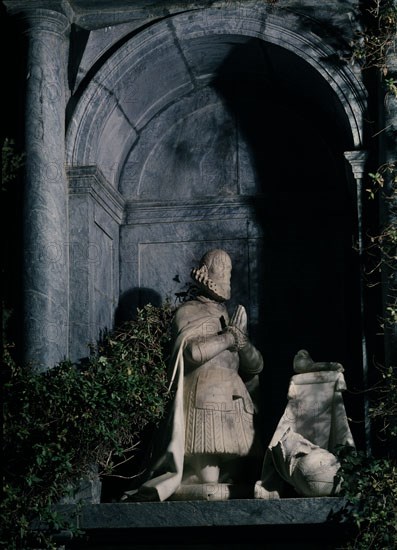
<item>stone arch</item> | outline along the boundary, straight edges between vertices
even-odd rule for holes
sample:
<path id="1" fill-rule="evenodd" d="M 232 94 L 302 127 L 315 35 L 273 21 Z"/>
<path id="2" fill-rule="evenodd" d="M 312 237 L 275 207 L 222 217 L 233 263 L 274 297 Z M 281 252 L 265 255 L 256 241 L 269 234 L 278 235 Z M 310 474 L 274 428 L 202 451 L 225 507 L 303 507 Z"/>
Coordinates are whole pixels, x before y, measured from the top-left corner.
<path id="1" fill-rule="evenodd" d="M 346 183 L 344 151 L 360 150 L 364 144 L 364 120 L 366 97 L 359 70 L 339 60 L 344 44 L 305 16 L 253 2 L 185 12 L 157 22 L 126 40 L 102 66 L 82 94 L 67 131 L 66 162 L 76 176 L 72 188 L 80 192 L 90 174 L 100 192 L 94 191 L 113 217 L 111 232 L 99 207 L 82 209 L 78 193 L 72 195 L 71 214 L 76 228 L 87 213 L 95 218 L 87 233 L 101 239 L 102 263 L 98 261 L 87 278 L 87 296 L 95 295 L 92 280 L 100 270 L 109 288 L 100 288 L 90 316 L 102 327 L 119 295 L 126 298 L 121 309 L 129 313 L 131 289 L 154 289 L 164 298 L 184 289 L 185 277 L 206 249 L 224 247 L 234 260 L 234 293 L 230 309 L 237 303 L 248 305 L 252 336 L 262 345 L 271 342 L 272 346 L 263 348 L 266 364 L 278 368 L 269 374 L 271 392 L 265 398 L 274 419 L 291 372 L 291 358 L 300 347 L 307 347 L 315 358 L 327 358 L 358 365 L 360 340 L 356 330 L 359 309 L 354 277 L 358 270 L 351 253 L 351 238 L 354 231 L 354 192 Z M 261 156 L 261 131 L 269 119 L 272 123 L 265 145 L 269 144 L 270 188 L 259 187 L 252 172 L 269 170 Z M 80 317 L 84 314 L 81 296 L 81 273 L 77 273 L 70 291 Z M 301 120 L 298 106 L 306 101 L 305 116 L 312 112 L 314 120 Z M 261 95 L 275 80 L 280 86 L 268 94 L 269 106 Z M 314 132 L 319 115 L 324 118 L 324 133 Z M 212 181 L 212 169 L 221 159 L 227 159 Z M 239 143 L 239 161 L 233 161 L 233 141 Z M 176 153 L 183 148 L 183 161 L 179 162 Z M 346 314 L 345 301 L 355 313 Z M 114 215 L 117 200 L 122 214 Z M 108 310 L 104 312 L 104 296 L 108 297 Z M 250 92 L 242 104 L 239 95 Z M 160 177 L 168 186 L 157 186 Z M 113 261 L 113 277 L 107 273 Z M 335 132 L 330 141 L 324 134 Z M 279 89 L 285 94 L 280 102 Z M 71 341 L 81 339 L 78 333 Z"/>
<path id="2" fill-rule="evenodd" d="M 311 68 L 309 81 L 315 73 L 320 76 L 325 92 L 324 96 L 345 130 L 351 149 L 360 149 L 363 144 L 363 116 L 365 109 L 365 93 L 357 72 L 345 63 L 334 63 L 340 54 L 333 46 L 313 30 L 313 22 L 288 11 L 282 12 L 253 4 L 247 4 L 243 7 L 228 7 L 221 10 L 212 8 L 180 14 L 154 24 L 124 43 L 101 68 L 88 85 L 79 102 L 69 125 L 67 136 L 66 161 L 69 166 L 97 165 L 116 188 L 125 159 L 142 131 L 157 114 L 193 91 L 205 85 L 217 69 L 227 40 L 237 44 L 242 39 L 257 39 L 280 48 L 304 62 L 303 66 Z M 297 78 L 294 85 L 297 91 L 301 85 Z M 278 77 L 287 78 L 280 73 Z M 312 93 L 306 88 L 305 93 Z"/>

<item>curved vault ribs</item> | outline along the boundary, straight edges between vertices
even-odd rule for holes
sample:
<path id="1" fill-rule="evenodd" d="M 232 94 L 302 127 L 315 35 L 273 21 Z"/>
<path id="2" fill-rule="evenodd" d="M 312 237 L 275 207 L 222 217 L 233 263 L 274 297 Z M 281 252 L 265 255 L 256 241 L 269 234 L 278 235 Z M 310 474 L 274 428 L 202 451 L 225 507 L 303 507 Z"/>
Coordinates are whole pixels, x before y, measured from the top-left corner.
<path id="1" fill-rule="evenodd" d="M 118 150 L 128 152 L 137 135 L 136 125 L 127 114 L 122 102 L 122 96 L 125 86 L 120 84 L 126 79 L 128 84 L 129 76 L 137 66 L 142 65 L 143 59 L 142 51 L 147 48 L 146 55 L 151 54 L 161 47 L 161 41 L 156 47 L 150 46 L 152 41 L 161 39 L 168 29 L 164 29 L 153 37 L 150 33 L 143 33 L 136 38 L 141 40 L 131 40 L 118 50 L 104 65 L 98 72 L 90 83 L 79 101 L 77 108 L 70 122 L 66 138 L 66 162 L 69 166 L 88 165 L 100 165 L 98 157 L 98 151 L 100 147 L 100 139 L 111 116 L 118 111 L 121 116 L 121 123 L 129 126 L 129 132 L 121 133 L 123 138 L 130 137 Z"/>
<path id="2" fill-rule="evenodd" d="M 202 106 L 197 107 L 196 110 L 187 113 L 183 115 L 174 122 L 174 124 L 167 128 L 165 133 L 160 140 L 153 144 L 152 149 L 148 151 L 146 157 L 143 162 L 141 168 L 137 185 L 136 194 L 138 197 L 141 195 L 143 184 L 142 180 L 145 173 L 146 168 L 150 163 L 152 159 L 157 153 L 159 149 L 163 144 L 163 139 L 168 135 L 172 135 L 175 129 L 180 126 L 190 118 L 195 116 L 198 112 L 202 112 L 207 111 L 211 109 L 218 104 L 213 101 L 212 102 Z M 127 157 L 128 160 L 128 154 Z"/>
<path id="3" fill-rule="evenodd" d="M 336 95 L 349 122 L 353 148 L 360 148 L 362 144 L 362 124 L 365 101 L 365 91 L 353 70 L 346 66 L 336 66 L 328 61 L 338 53 L 311 31 L 297 33 L 294 29 L 302 29 L 302 20 L 296 15 L 289 12 L 286 17 L 267 13 L 263 10 L 229 8 L 222 11 L 209 9 L 198 12 L 177 15 L 169 20 L 156 23 L 128 41 L 103 65 L 86 89 L 79 102 L 68 128 L 66 142 L 66 162 L 69 166 L 98 165 L 113 185 L 117 186 L 117 178 L 128 155 L 141 130 L 161 111 L 195 89 L 196 85 L 191 76 L 195 69 L 188 66 L 189 40 L 224 35 L 256 38 L 281 47 L 298 56 L 317 71 Z M 137 112 L 132 111 L 125 102 L 131 85 L 139 86 L 140 78 L 144 87 L 156 71 L 156 65 L 150 66 L 156 52 L 160 61 L 171 57 L 174 66 L 160 86 L 153 84 L 151 103 L 145 105 L 145 97 Z M 103 167 L 103 155 L 113 153 L 113 166 L 108 174 Z M 184 75 L 179 74 L 177 64 L 187 69 Z M 108 137 L 103 140 L 104 132 Z"/>

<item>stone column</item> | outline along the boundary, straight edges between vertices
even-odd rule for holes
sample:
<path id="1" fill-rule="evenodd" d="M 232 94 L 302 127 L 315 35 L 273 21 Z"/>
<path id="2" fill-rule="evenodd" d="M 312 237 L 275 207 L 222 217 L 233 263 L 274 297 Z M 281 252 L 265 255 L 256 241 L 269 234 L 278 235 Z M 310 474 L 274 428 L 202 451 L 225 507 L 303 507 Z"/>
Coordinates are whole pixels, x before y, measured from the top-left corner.
<path id="1" fill-rule="evenodd" d="M 364 267 L 363 254 L 364 250 L 362 206 L 362 186 L 365 173 L 367 159 L 368 155 L 366 151 L 346 151 L 344 155 L 351 168 L 356 185 L 357 217 L 358 248 L 360 267 L 360 284 L 361 332 L 362 367 L 363 371 L 363 385 L 365 389 L 368 387 L 369 376 L 368 369 L 368 363 L 367 344 L 365 330 L 364 317 L 366 313 L 365 309 L 364 288 Z M 369 401 L 367 393 L 364 393 L 364 421 L 367 452 L 370 452 L 371 444 L 371 431 L 369 412 Z"/>
<path id="2" fill-rule="evenodd" d="M 68 226 L 68 202 L 67 181 L 64 163 L 65 147 L 65 97 L 68 44 L 69 20 L 64 14 L 48 9 L 31 9 L 22 13 L 26 21 L 29 44 L 27 75 L 26 106 L 26 171 L 24 217 L 24 313 L 25 359 L 40 371 L 50 368 L 68 355 L 68 297 L 69 293 Z"/>
<path id="3" fill-rule="evenodd" d="M 366 151 L 348 151 L 344 153 L 344 155 L 350 166 L 356 183 L 357 216 L 358 234 L 358 243 L 359 253 L 362 254 L 363 250 L 363 232 L 362 209 L 362 185 L 365 172 L 365 168 L 368 155 Z"/>

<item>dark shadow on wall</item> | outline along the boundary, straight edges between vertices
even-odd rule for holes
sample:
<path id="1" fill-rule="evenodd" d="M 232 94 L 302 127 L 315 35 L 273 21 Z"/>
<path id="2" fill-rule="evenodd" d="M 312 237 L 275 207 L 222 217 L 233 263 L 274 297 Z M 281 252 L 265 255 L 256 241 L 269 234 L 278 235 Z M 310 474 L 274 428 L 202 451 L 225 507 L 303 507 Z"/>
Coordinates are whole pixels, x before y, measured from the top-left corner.
<path id="1" fill-rule="evenodd" d="M 126 291 L 120 296 L 119 303 L 115 313 L 115 325 L 118 326 L 127 321 L 136 319 L 137 309 L 142 309 L 142 308 L 149 304 L 158 307 L 162 306 L 162 300 L 159 293 L 152 289 L 143 287 L 141 288 L 133 288 Z"/>
<path id="2" fill-rule="evenodd" d="M 358 257 L 352 246 L 357 234 L 355 200 L 346 178 L 343 151 L 351 149 L 350 136 L 345 133 L 346 122 L 331 116 L 321 105 L 332 100 L 325 92 L 324 82 L 317 82 L 319 75 L 310 74 L 311 86 L 318 86 L 318 91 L 311 89 L 310 94 L 318 99 L 314 102 L 301 92 L 294 81 L 272 67 L 277 58 L 276 47 L 254 39 L 248 43 L 237 45 L 220 68 L 212 84 L 235 119 L 239 134 L 249 150 L 254 171 L 255 190 L 251 197 L 255 220 L 263 232 L 258 261 L 260 288 L 256 298 L 259 308 L 258 326 L 253 328 L 252 337 L 264 356 L 265 368 L 262 377 L 262 406 L 265 440 L 270 438 L 285 406 L 289 380 L 293 374 L 292 363 L 295 353 L 301 348 L 308 349 L 315 361 L 340 361 L 345 367 L 348 386 L 352 391 L 360 388 L 362 377 Z M 349 416 L 362 420 L 362 399 L 351 396 L 346 399 Z M 296 74 L 295 57 L 290 53 L 290 68 L 284 59 L 284 70 Z M 354 436 L 359 443 L 362 439 L 362 427 L 353 424 Z M 252 59 L 253 49 L 259 52 L 256 66 Z M 249 73 L 243 60 L 251 56 Z"/>

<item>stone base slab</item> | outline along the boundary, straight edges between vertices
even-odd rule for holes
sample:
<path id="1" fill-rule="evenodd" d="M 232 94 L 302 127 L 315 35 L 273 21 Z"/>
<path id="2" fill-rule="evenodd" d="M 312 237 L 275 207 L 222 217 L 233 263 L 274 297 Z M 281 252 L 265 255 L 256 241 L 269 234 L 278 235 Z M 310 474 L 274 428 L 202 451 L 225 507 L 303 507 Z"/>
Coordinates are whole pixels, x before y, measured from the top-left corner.
<path id="1" fill-rule="evenodd" d="M 223 501 L 176 501 L 154 502 L 110 503 L 87 505 L 80 508 L 72 505 L 61 505 L 56 508 L 65 518 L 70 518 L 72 524 L 83 530 L 118 529 L 116 530 L 130 529 L 175 527 L 242 526 L 265 525 L 309 525 L 326 523 L 342 509 L 345 503 L 344 499 L 323 497 L 321 498 L 294 498 L 267 500 L 247 499 L 239 499 Z"/>

